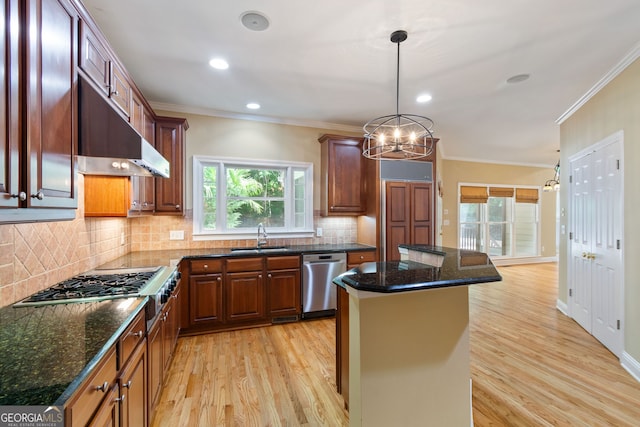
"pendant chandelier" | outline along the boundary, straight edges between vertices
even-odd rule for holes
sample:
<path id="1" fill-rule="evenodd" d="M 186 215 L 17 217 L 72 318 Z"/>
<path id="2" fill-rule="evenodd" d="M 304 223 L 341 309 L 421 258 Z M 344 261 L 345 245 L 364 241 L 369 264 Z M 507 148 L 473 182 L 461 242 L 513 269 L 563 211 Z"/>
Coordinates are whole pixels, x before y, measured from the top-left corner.
<path id="1" fill-rule="evenodd" d="M 546 181 L 544 186 L 543 187 L 543 191 L 546 192 L 555 191 L 559 191 L 560 187 L 559 177 L 560 169 L 560 162 L 559 160 L 554 169 L 555 171 L 554 175 L 554 179 Z"/>
<path id="2" fill-rule="evenodd" d="M 399 113 L 399 79 L 400 57 L 400 43 L 406 40 L 408 35 L 406 31 L 399 30 L 393 32 L 390 37 L 390 41 L 397 44 L 396 114 L 382 116 L 369 121 L 364 126 L 364 136 L 363 155 L 368 158 L 376 160 L 412 160 L 422 158 L 432 154 L 434 143 L 432 130 L 433 120 L 423 116 Z"/>

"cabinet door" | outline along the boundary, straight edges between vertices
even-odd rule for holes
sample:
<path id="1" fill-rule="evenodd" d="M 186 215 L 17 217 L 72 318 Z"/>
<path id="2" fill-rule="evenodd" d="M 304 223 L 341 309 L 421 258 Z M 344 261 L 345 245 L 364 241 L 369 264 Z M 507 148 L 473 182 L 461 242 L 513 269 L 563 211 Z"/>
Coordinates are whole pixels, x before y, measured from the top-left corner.
<path id="1" fill-rule="evenodd" d="M 190 326 L 196 326 L 202 324 L 212 324 L 223 323 L 224 319 L 223 315 L 222 290 L 222 274 L 213 274 L 211 275 L 191 275 L 189 280 L 190 294 L 190 302 L 189 306 L 190 312 Z"/>
<path id="2" fill-rule="evenodd" d="M 434 198 L 433 191 L 433 185 L 430 183 L 411 183 L 411 203 L 410 230 L 411 244 L 424 244 L 426 245 L 433 244 L 432 215 L 433 217 L 432 206 Z"/>
<path id="3" fill-rule="evenodd" d="M 263 278 L 262 272 L 239 272 L 235 273 L 227 273 L 226 278 L 226 297 L 227 319 L 230 321 L 236 321 L 257 320 L 265 317 L 265 298 Z"/>
<path id="4" fill-rule="evenodd" d="M 80 36 L 79 34 L 80 41 L 79 64 L 80 68 L 93 80 L 100 91 L 107 96 L 109 95 L 110 81 L 110 58 L 105 47 L 88 25 L 84 21 L 80 21 Z"/>
<path id="5" fill-rule="evenodd" d="M 102 176 L 84 175 L 84 192 L 85 206 L 84 217 L 126 217 L 130 204 L 129 200 L 130 184 L 128 177 L 110 176 Z"/>
<path id="6" fill-rule="evenodd" d="M 110 92 L 109 96 L 113 101 L 128 118 L 130 114 L 131 104 L 131 88 L 124 70 L 115 61 L 111 61 L 110 86 Z"/>
<path id="7" fill-rule="evenodd" d="M 410 192 L 406 182 L 386 182 L 386 199 L 385 203 L 386 207 L 386 240 L 385 244 L 386 248 L 386 261 L 400 260 L 400 255 L 398 249 L 398 244 L 406 244 L 410 243 Z"/>
<path id="8" fill-rule="evenodd" d="M 2 16 L 2 31 L 0 31 L 0 53 L 2 60 L 0 71 L 4 73 L 4 78 L 0 79 L 0 130 L 2 137 L 2 146 L 0 150 L 0 206 L 11 207 L 18 207 L 20 201 L 18 197 L 19 189 L 19 156 L 20 144 L 18 95 L 19 91 L 19 67 L 18 38 L 16 33 L 12 34 L 11 29 L 19 26 L 18 0 L 11 0 L 0 3 L 0 9 Z"/>
<path id="9" fill-rule="evenodd" d="M 119 380 L 121 395 L 121 427 L 128 427 L 147 426 L 147 362 L 146 341 L 139 344 L 130 361 L 123 370 Z"/>
<path id="10" fill-rule="evenodd" d="M 163 367 L 165 371 L 168 369 L 175 341 L 175 334 L 176 330 L 175 327 L 176 324 L 175 299 L 170 298 L 163 310 Z"/>
<path id="11" fill-rule="evenodd" d="M 160 394 L 163 381 L 164 366 L 163 365 L 163 323 L 162 318 L 158 318 L 148 333 L 148 340 L 147 344 L 148 350 L 148 381 L 149 387 L 148 391 L 149 407 L 149 420 L 153 419 L 153 412 Z"/>
<path id="12" fill-rule="evenodd" d="M 299 315 L 301 311 L 300 282 L 300 269 L 293 269 L 291 270 L 277 270 L 268 272 L 267 276 L 268 282 L 269 308 L 270 317 Z"/>
<path id="13" fill-rule="evenodd" d="M 156 148 L 170 163 L 170 178 L 155 178 L 156 189 L 155 193 L 156 211 L 160 213 L 182 215 L 184 211 L 183 200 L 184 144 L 184 133 L 188 126 L 185 119 L 158 118 L 156 122 Z"/>
<path id="14" fill-rule="evenodd" d="M 321 163 L 323 180 L 322 199 L 322 209 L 329 215 L 356 215 L 364 213 L 366 209 L 365 169 L 366 165 L 365 160 L 362 155 L 362 139 L 350 138 L 329 135 L 325 135 L 318 140 L 322 143 L 322 156 Z"/>
<path id="15" fill-rule="evenodd" d="M 118 404 L 121 399 L 119 396 L 119 388 L 117 384 L 112 388 L 110 389 L 105 399 L 89 425 L 93 427 L 120 427 L 120 418 L 119 413 L 120 405 Z"/>
<path id="16" fill-rule="evenodd" d="M 54 207 L 77 208 L 75 173 L 75 155 L 77 151 L 77 72 L 76 68 L 77 48 L 77 12 L 67 0 L 54 0 L 48 1 L 34 0 L 28 2 L 27 17 L 29 38 L 27 50 L 27 107 L 28 113 L 27 142 L 29 157 L 27 164 L 27 172 L 29 184 L 28 205 L 34 207 Z M 47 82 L 55 82 L 55 84 L 43 84 Z"/>
<path id="17" fill-rule="evenodd" d="M 433 187 L 432 183 L 408 182 L 395 182 L 387 181 L 385 201 L 386 211 L 386 243 L 386 261 L 400 261 L 400 255 L 398 249 L 398 244 L 433 244 L 434 238 L 432 224 Z"/>

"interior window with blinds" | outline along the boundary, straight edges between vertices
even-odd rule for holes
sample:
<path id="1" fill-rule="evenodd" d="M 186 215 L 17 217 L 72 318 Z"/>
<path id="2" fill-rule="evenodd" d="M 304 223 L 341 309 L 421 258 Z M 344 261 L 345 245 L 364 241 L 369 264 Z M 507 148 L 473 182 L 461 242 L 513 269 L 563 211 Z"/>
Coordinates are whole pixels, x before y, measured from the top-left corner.
<path id="1" fill-rule="evenodd" d="M 459 247 L 463 249 L 474 250 L 486 253 L 493 257 L 512 257 L 535 256 L 539 254 L 539 188 L 510 186 L 470 185 L 459 185 Z"/>

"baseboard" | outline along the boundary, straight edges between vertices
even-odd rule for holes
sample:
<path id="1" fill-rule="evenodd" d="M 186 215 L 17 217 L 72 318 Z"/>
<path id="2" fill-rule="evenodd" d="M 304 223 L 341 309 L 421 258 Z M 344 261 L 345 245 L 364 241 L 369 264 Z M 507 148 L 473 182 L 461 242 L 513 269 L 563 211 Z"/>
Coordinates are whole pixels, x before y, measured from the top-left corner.
<path id="1" fill-rule="evenodd" d="M 564 302 L 559 299 L 557 299 L 556 304 L 556 308 L 565 315 L 568 316 L 569 316 L 568 311 L 568 307 L 567 303 Z"/>
<path id="2" fill-rule="evenodd" d="M 521 264 L 549 263 L 550 262 L 558 262 L 558 256 L 552 257 L 519 257 L 496 259 L 492 259 L 492 263 L 496 266 L 523 265 Z"/>
<path id="3" fill-rule="evenodd" d="M 620 360 L 622 367 L 626 370 L 633 376 L 636 381 L 640 382 L 640 362 L 639 362 L 626 352 L 623 352 L 622 356 Z"/>

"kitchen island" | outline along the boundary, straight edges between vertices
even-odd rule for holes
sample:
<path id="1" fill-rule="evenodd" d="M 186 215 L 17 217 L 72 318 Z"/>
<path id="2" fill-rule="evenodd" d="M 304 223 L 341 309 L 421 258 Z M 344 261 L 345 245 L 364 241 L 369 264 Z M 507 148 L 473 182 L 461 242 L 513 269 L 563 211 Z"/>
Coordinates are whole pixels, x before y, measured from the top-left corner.
<path id="1" fill-rule="evenodd" d="M 350 410 L 350 426 L 425 425 L 472 426 L 469 354 L 469 338 L 468 285 L 502 280 L 488 257 L 484 253 L 423 245 L 400 245 L 402 262 L 364 263 L 333 280 L 340 288 L 337 329 L 338 386 Z"/>

